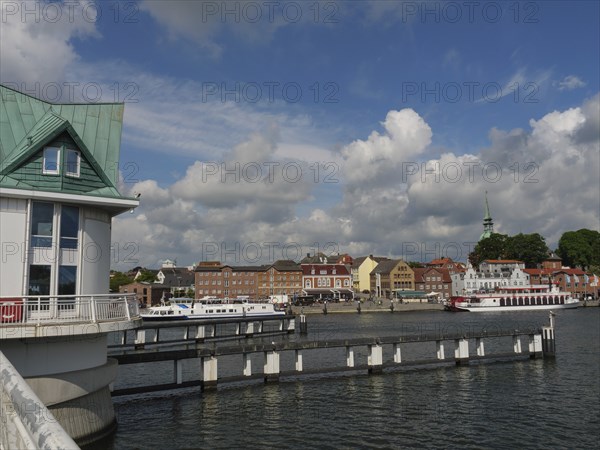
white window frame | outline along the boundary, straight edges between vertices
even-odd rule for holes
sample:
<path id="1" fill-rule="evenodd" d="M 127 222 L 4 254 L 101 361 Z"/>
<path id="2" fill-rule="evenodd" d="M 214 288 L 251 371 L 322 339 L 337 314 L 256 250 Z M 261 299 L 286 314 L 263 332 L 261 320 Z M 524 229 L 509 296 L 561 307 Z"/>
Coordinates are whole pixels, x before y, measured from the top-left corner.
<path id="1" fill-rule="evenodd" d="M 49 146 L 44 148 L 43 153 L 43 160 L 42 173 L 46 175 L 59 175 L 60 171 L 61 151 L 60 147 L 53 147 Z M 47 169 L 46 166 L 47 158 L 46 154 L 47 150 L 56 150 L 57 154 L 56 159 L 56 169 Z"/>
<path id="2" fill-rule="evenodd" d="M 80 176 L 81 159 L 81 155 L 80 151 L 73 149 L 66 149 L 66 155 L 67 157 L 65 161 L 65 171 L 65 175 L 69 177 L 79 178 Z M 76 154 L 77 157 L 76 172 L 69 171 L 69 166 L 66 162 L 67 160 L 68 162 L 68 156 L 71 152 Z"/>

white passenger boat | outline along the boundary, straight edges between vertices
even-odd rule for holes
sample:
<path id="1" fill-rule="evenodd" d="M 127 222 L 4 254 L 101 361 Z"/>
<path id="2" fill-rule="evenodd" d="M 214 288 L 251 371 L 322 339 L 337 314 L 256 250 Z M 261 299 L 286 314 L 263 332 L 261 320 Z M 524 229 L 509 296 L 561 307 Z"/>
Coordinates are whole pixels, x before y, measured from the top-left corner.
<path id="1" fill-rule="evenodd" d="M 480 293 L 475 293 L 467 296 L 453 297 L 445 303 L 446 309 L 452 311 L 487 312 L 516 311 L 529 311 L 577 308 L 580 304 L 579 300 L 572 297 L 569 292 L 560 291 L 557 286 L 541 285 L 518 287 L 502 287 L 492 292 Z"/>
<path id="2" fill-rule="evenodd" d="M 180 298 L 171 298 L 167 304 L 159 306 L 150 307 L 145 310 L 141 310 L 140 316 L 147 321 L 170 320 L 205 319 L 220 319 L 229 318 L 252 317 L 262 318 L 269 317 L 277 317 L 285 315 L 285 311 L 277 309 L 276 305 L 269 303 L 252 303 L 247 300 L 229 299 L 219 299 L 210 297 L 206 297 L 202 299 Z"/>

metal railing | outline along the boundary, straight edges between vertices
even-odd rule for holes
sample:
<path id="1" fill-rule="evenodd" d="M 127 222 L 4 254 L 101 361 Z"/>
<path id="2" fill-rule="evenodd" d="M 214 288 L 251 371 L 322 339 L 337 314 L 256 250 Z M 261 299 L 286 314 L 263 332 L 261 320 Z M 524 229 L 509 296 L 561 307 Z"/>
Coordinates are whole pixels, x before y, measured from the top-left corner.
<path id="1" fill-rule="evenodd" d="M 96 295 L 69 295 L 0 297 L 0 327 L 22 324 L 55 324 L 81 322 L 104 322 L 128 320 L 139 318 L 139 309 L 135 294 L 100 294 Z"/>
<path id="2" fill-rule="evenodd" d="M 0 424 L 0 449 L 34 448 L 55 449 L 79 449 L 76 444 L 60 425 L 56 419 L 36 395 L 7 358 L 0 351 Z"/>

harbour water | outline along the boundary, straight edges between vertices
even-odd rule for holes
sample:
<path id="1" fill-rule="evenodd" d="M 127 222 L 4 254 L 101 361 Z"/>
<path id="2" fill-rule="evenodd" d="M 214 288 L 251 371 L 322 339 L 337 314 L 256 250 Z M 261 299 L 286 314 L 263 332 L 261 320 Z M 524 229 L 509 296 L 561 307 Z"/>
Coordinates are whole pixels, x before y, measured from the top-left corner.
<path id="1" fill-rule="evenodd" d="M 114 398 L 119 425 L 115 434 L 107 441 L 98 444 L 98 448 L 130 449 L 187 448 L 462 448 L 599 448 L 600 434 L 600 308 L 580 308 L 557 312 L 556 336 L 557 354 L 555 359 L 534 360 L 389 372 L 374 376 L 321 374 L 286 380 L 276 384 L 244 383 L 221 385 L 217 391 L 200 392 L 199 388 Z M 548 324 L 548 312 L 479 314 L 434 312 L 313 316 L 309 317 L 309 335 L 303 339 L 325 339 L 393 335 L 441 330 L 506 328 L 521 329 Z M 165 366 L 139 366 L 120 373 L 120 384 L 132 377 L 170 377 L 173 363 Z M 330 355 L 324 354 L 311 364 L 329 364 Z M 220 365 L 219 372 L 233 370 L 234 361 Z M 192 376 L 197 367 L 190 362 L 187 376 Z M 302 339 L 296 335 L 268 339 Z M 384 350 L 384 360 L 391 360 L 392 354 Z M 427 353 L 430 348 L 415 351 Z"/>

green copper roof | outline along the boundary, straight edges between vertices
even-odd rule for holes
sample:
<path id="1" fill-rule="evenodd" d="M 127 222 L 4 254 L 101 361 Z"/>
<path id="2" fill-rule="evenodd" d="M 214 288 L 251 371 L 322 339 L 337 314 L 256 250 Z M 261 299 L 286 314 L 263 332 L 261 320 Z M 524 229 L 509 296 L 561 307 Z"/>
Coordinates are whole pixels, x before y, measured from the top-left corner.
<path id="1" fill-rule="evenodd" d="M 0 187 L 20 187 L 23 183 L 15 171 L 33 157 L 35 153 L 41 151 L 42 147 L 65 133 L 75 142 L 90 168 L 90 175 L 98 178 L 104 186 L 90 187 L 83 193 L 90 195 L 121 197 L 117 190 L 118 168 L 124 104 L 120 103 L 102 104 L 52 104 L 0 85 Z M 43 189 L 36 186 L 27 184 L 28 189 Z"/>
<path id="2" fill-rule="evenodd" d="M 487 196 L 487 190 L 485 193 L 485 213 L 484 220 L 489 221 L 493 220 L 492 219 L 489 208 Z"/>

